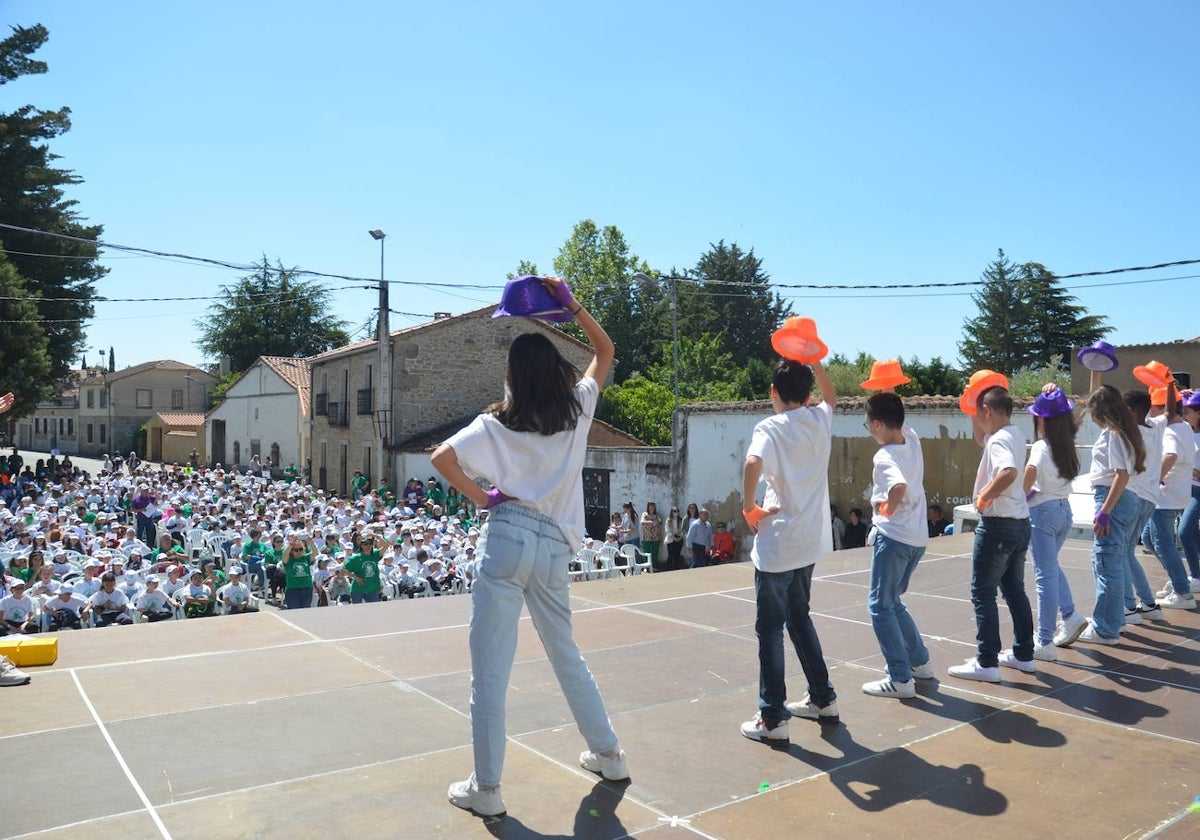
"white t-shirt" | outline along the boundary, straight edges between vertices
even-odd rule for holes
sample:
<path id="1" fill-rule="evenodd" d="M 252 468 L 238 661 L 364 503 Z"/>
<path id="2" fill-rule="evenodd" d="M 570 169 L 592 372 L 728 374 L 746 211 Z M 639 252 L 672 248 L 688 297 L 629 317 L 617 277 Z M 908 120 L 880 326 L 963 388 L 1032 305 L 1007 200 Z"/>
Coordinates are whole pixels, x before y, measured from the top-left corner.
<path id="1" fill-rule="evenodd" d="M 167 595 L 161 588 L 157 588 L 153 591 L 147 590 L 142 592 L 136 599 L 135 606 L 138 610 L 148 610 L 152 612 L 160 612 L 165 609 L 168 599 Z"/>
<path id="2" fill-rule="evenodd" d="M 1159 469 L 1155 468 L 1161 464 L 1164 441 L 1164 426 L 1160 424 L 1143 425 L 1139 424 L 1138 428 L 1142 437 L 1146 454 L 1145 459 L 1146 469 L 1140 473 L 1131 473 L 1127 487 L 1141 499 L 1157 504 L 1160 494 Z"/>
<path id="3" fill-rule="evenodd" d="M 583 408 L 574 428 L 551 435 L 511 431 L 490 414 L 482 414 L 445 442 L 454 449 L 460 465 L 468 475 L 484 477 L 508 496 L 556 521 L 569 546 L 579 546 L 585 532 L 582 484 L 581 478 L 588 436 L 599 394 L 599 386 L 592 377 L 584 376 L 576 386 L 574 392 Z"/>
<path id="4" fill-rule="evenodd" d="M 981 512 L 981 516 L 1020 519 L 1028 518 L 1028 508 L 1021 479 L 1024 469 L 1025 436 L 1017 426 L 1010 424 L 985 438 L 982 457 L 977 472 L 973 495 L 976 499 L 984 487 L 998 474 L 1005 469 L 1012 468 L 1016 470 L 1017 475 L 1013 482 Z"/>
<path id="5" fill-rule="evenodd" d="M 921 443 L 915 432 L 906 426 L 903 430 L 904 443 L 883 445 L 873 457 L 873 487 L 870 500 L 873 507 L 886 500 L 891 489 L 897 485 L 906 484 L 906 491 L 897 511 L 889 515 L 876 513 L 871 520 L 879 532 L 890 539 L 914 547 L 926 547 L 929 541 L 926 514 L 926 498 L 923 486 L 923 457 Z"/>
<path id="6" fill-rule="evenodd" d="M 1179 421 L 1166 426 L 1163 437 L 1162 448 L 1162 456 L 1173 453 L 1177 456 L 1176 461 L 1165 477 L 1157 507 L 1164 510 L 1181 510 L 1187 506 L 1191 499 L 1192 473 L 1195 462 L 1196 443 L 1194 431 L 1186 421 Z M 1147 472 L 1155 472 L 1155 481 L 1160 477 L 1161 457 L 1153 461 L 1147 457 Z M 1153 467 L 1160 467 L 1156 471 Z"/>
<path id="7" fill-rule="evenodd" d="M 831 446 L 832 410 L 826 402 L 811 407 L 805 406 L 776 414 L 761 421 L 755 426 L 747 454 L 763 461 L 762 477 L 767 485 L 762 508 L 778 507 L 779 511 L 762 519 L 751 550 L 751 558 L 756 569 L 766 572 L 781 572 L 813 565 L 819 557 L 833 551 L 831 530 L 828 525 L 829 497 L 827 473 Z"/>
<path id="8" fill-rule="evenodd" d="M 1053 500 L 1065 499 L 1069 497 L 1071 490 L 1071 482 L 1062 477 L 1053 459 L 1052 453 L 1046 440 L 1040 439 L 1032 444 L 1028 464 L 1037 470 L 1033 487 L 1038 493 L 1028 502 L 1031 508 Z"/>
<path id="9" fill-rule="evenodd" d="M 25 621 L 36 612 L 37 606 L 31 597 L 25 594 L 20 597 L 9 595 L 0 600 L 0 612 L 4 612 L 4 621 L 20 623 Z"/>
<path id="10" fill-rule="evenodd" d="M 127 597 L 118 589 L 115 588 L 111 593 L 106 592 L 102 589 L 92 595 L 89 599 L 89 605 L 95 610 L 101 612 L 111 612 L 123 610 L 129 603 Z"/>
<path id="11" fill-rule="evenodd" d="M 218 591 L 218 598 L 223 603 L 228 602 L 239 605 L 247 602 L 250 597 L 250 591 L 248 586 L 242 582 L 236 584 L 231 582 L 221 587 Z"/>
<path id="12" fill-rule="evenodd" d="M 76 580 L 72 584 L 76 594 L 88 599 L 101 588 L 101 582 L 99 578 L 95 576 L 89 579 L 87 578 L 80 578 Z"/>
<path id="13" fill-rule="evenodd" d="M 1111 486 L 1116 476 L 1117 470 L 1125 470 L 1131 478 L 1134 473 L 1133 455 L 1122 437 L 1117 433 L 1107 428 L 1102 428 L 1093 446 L 1093 455 L 1089 478 L 1093 488 L 1101 486 Z"/>
<path id="14" fill-rule="evenodd" d="M 87 600 L 72 592 L 69 597 L 65 602 L 61 597 L 57 596 L 47 601 L 43 606 L 43 612 L 50 614 L 63 609 L 69 609 L 78 614 L 87 604 Z"/>

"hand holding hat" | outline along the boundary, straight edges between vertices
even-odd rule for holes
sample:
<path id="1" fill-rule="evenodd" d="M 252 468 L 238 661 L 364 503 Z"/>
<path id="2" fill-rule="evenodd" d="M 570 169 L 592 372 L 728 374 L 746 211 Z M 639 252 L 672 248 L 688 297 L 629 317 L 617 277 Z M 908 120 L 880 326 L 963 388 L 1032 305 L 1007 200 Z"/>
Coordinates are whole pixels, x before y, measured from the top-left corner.
<path id="1" fill-rule="evenodd" d="M 502 294 L 500 305 L 493 314 L 493 318 L 512 316 L 534 317 L 558 323 L 565 323 L 574 319 L 574 313 L 568 305 L 575 303 L 573 296 L 564 282 L 557 278 L 544 278 L 532 275 L 525 275 L 509 280 Z"/>

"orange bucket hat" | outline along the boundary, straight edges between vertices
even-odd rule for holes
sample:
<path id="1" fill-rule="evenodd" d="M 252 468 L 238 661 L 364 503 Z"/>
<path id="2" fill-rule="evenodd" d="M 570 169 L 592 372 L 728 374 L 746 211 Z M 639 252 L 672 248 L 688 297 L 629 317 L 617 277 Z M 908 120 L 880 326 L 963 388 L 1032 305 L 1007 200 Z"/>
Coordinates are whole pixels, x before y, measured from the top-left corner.
<path id="1" fill-rule="evenodd" d="M 983 369 L 973 373 L 963 394 L 960 399 L 960 409 L 970 415 L 975 415 L 978 410 L 977 402 L 980 395 L 989 388 L 998 386 L 1008 388 L 1007 376 L 988 369 Z"/>
<path id="2" fill-rule="evenodd" d="M 910 383 L 911 379 L 903 374 L 899 359 L 873 362 L 870 377 L 861 383 L 861 387 L 868 390 L 882 390 Z"/>
<path id="3" fill-rule="evenodd" d="M 1150 361 L 1145 365 L 1135 366 L 1132 372 L 1136 379 L 1150 387 L 1164 387 L 1175 380 L 1169 367 L 1159 361 Z"/>
<path id="4" fill-rule="evenodd" d="M 773 349 L 782 357 L 805 364 L 820 361 L 828 354 L 828 349 L 818 336 L 815 322 L 810 317 L 787 317 L 783 326 L 777 329 L 772 335 L 771 341 Z"/>

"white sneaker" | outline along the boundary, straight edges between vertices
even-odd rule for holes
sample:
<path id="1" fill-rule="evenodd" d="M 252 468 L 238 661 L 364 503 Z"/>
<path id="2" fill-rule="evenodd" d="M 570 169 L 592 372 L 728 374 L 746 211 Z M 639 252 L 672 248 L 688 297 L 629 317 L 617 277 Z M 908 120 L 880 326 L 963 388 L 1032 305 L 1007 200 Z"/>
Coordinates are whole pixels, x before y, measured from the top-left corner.
<path id="1" fill-rule="evenodd" d="M 980 665 L 977 658 L 967 659 L 963 665 L 949 666 L 948 673 L 952 676 L 972 680 L 995 683 L 1001 682 L 999 667 L 987 667 Z"/>
<path id="2" fill-rule="evenodd" d="M 1027 661 L 1019 660 L 1015 655 L 1011 649 L 1000 652 L 998 656 L 998 662 L 1000 666 L 1010 667 L 1026 673 L 1036 673 L 1037 669 L 1036 664 L 1033 660 Z"/>
<path id="3" fill-rule="evenodd" d="M 786 708 L 796 717 L 823 722 L 835 723 L 839 721 L 839 713 L 836 698 L 824 707 L 817 707 L 811 700 L 810 696 L 806 694 L 800 702 L 786 703 Z"/>
<path id="4" fill-rule="evenodd" d="M 868 695 L 901 699 L 910 699 L 916 697 L 914 679 L 903 682 L 895 682 L 888 678 L 863 684 L 862 691 Z"/>
<path id="5" fill-rule="evenodd" d="M 1172 584 L 1169 580 L 1165 585 L 1164 588 L 1155 593 L 1158 599 L 1164 598 L 1174 593 L 1174 589 Z"/>
<path id="6" fill-rule="evenodd" d="M 1036 660 L 1053 662 L 1058 660 L 1056 647 L 1052 643 L 1044 645 L 1035 643 L 1034 654 L 1034 659 Z"/>
<path id="7" fill-rule="evenodd" d="M 1193 577 L 1189 577 L 1189 587 L 1192 594 L 1200 593 L 1200 579 Z"/>
<path id="8" fill-rule="evenodd" d="M 1140 615 L 1143 621 L 1163 621 L 1163 612 L 1156 603 L 1151 605 L 1139 604 L 1137 608 Z"/>
<path id="9" fill-rule="evenodd" d="M 1183 595 L 1172 592 L 1171 594 L 1158 600 L 1157 605 L 1163 608 L 1193 610 L 1196 608 L 1196 603 L 1195 596 L 1191 594 Z"/>
<path id="10" fill-rule="evenodd" d="M 1096 630 L 1094 625 L 1090 623 L 1078 637 L 1078 641 L 1086 643 L 1091 643 L 1110 646 L 1119 644 L 1119 639 L 1112 639 L 1101 636 Z"/>
<path id="11" fill-rule="evenodd" d="M 1053 643 L 1058 646 L 1069 646 L 1075 641 L 1088 625 L 1087 619 L 1079 611 L 1075 611 L 1069 618 L 1064 619 L 1058 631 L 1053 638 Z"/>
<path id="12" fill-rule="evenodd" d="M 480 816 L 496 816 L 506 812 L 506 807 L 502 799 L 498 785 L 487 790 L 482 790 L 478 787 L 474 774 L 467 779 L 450 785 L 448 791 L 448 800 L 457 807 L 471 811 Z"/>
<path id="13" fill-rule="evenodd" d="M 935 675 L 934 668 L 931 661 L 924 664 L 912 668 L 912 676 L 916 679 L 934 679 Z"/>
<path id="14" fill-rule="evenodd" d="M 1125 609 L 1125 625 L 1138 625 L 1142 624 L 1143 619 L 1136 607 L 1134 609 Z"/>
<path id="15" fill-rule="evenodd" d="M 31 680 L 31 676 L 21 671 L 6 657 L 0 655 L 0 686 L 14 686 L 28 684 Z"/>
<path id="16" fill-rule="evenodd" d="M 622 781 L 630 778 L 624 750 L 619 750 L 616 756 L 607 756 L 587 750 L 580 754 L 580 763 L 583 768 L 591 772 L 600 774 L 606 779 L 613 781 Z"/>
<path id="17" fill-rule="evenodd" d="M 741 724 L 741 733 L 747 738 L 758 741 L 789 740 L 787 720 L 780 721 L 773 727 L 767 727 L 760 714 L 751 720 Z"/>

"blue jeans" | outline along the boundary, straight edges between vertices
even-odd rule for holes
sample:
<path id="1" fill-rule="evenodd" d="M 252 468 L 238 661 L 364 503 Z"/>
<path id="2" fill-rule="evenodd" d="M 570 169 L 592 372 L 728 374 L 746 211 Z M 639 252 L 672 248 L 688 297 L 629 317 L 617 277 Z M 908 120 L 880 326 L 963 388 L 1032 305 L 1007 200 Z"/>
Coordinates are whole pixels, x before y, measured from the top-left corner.
<path id="1" fill-rule="evenodd" d="M 914 547 L 889 538 L 882 534 L 877 534 L 874 546 L 867 611 L 886 663 L 889 678 L 894 682 L 906 682 L 912 679 L 912 668 L 929 663 L 929 654 L 915 623 L 900 597 L 907 590 L 911 577 L 925 551 L 925 547 Z"/>
<path id="2" fill-rule="evenodd" d="M 1126 565 L 1126 581 L 1124 591 L 1124 605 L 1127 612 L 1136 608 L 1138 598 L 1146 605 L 1154 603 L 1154 593 L 1136 556 L 1136 543 L 1138 538 L 1148 526 L 1155 509 L 1155 502 L 1135 495 L 1137 504 L 1135 521 L 1130 536 L 1125 557 Z"/>
<path id="3" fill-rule="evenodd" d="M 702 544 L 693 544 L 690 546 L 692 554 L 691 562 L 689 564 L 689 568 L 705 567 L 709 564 L 707 555 L 708 547 Z"/>
<path id="4" fill-rule="evenodd" d="M 1191 488 L 1191 499 L 1183 512 L 1179 522 L 1178 536 L 1185 555 L 1190 576 L 1194 578 L 1200 578 L 1200 486 L 1193 484 Z M 1177 590 L 1184 593 L 1190 590 Z"/>
<path id="5" fill-rule="evenodd" d="M 505 752 L 506 697 L 517 642 L 521 605 L 525 604 L 579 729 L 591 751 L 598 752 L 616 749 L 618 742 L 597 685 L 572 636 L 568 589 L 568 566 L 574 551 L 552 519 L 513 502 L 505 502 L 492 510 L 482 532 L 477 551 L 480 561 L 473 586 L 469 637 L 472 665 L 470 706 L 476 781 L 481 785 L 500 784 Z"/>
<path id="6" fill-rule="evenodd" d="M 1057 560 L 1073 523 L 1069 502 L 1065 498 L 1045 502 L 1030 508 L 1030 523 L 1031 527 L 1030 550 L 1034 569 L 1038 616 L 1035 641 L 1043 646 L 1051 644 L 1056 628 L 1059 612 L 1065 620 L 1076 612 L 1068 581 Z"/>
<path id="7" fill-rule="evenodd" d="M 286 609 L 298 609 L 311 607 L 313 598 L 313 591 L 310 585 L 309 587 L 296 587 L 286 589 L 284 595 L 284 605 Z"/>
<path id="8" fill-rule="evenodd" d="M 755 629 L 758 640 L 760 673 L 760 712 L 764 722 L 770 729 L 792 716 L 786 707 L 786 694 L 783 634 L 785 624 L 807 680 L 810 701 L 823 708 L 836 698 L 815 627 L 811 619 L 809 609 L 812 579 L 814 567 L 810 566 L 778 573 L 755 570 L 756 609 L 757 614 Z"/>
<path id="9" fill-rule="evenodd" d="M 1111 512 L 1110 530 L 1106 536 L 1095 538 L 1092 551 L 1092 562 L 1096 585 L 1096 599 L 1092 620 L 1098 635 L 1108 639 L 1117 638 L 1124 623 L 1125 555 L 1137 532 L 1133 530 L 1137 517 L 1137 496 L 1131 491 L 1125 490 Z M 1101 485 L 1094 488 L 1095 510 L 1099 511 L 1109 495 L 1110 487 Z"/>
<path id="10" fill-rule="evenodd" d="M 372 593 L 351 593 L 351 604 L 365 603 L 363 602 L 372 603 L 379 602 L 381 593 L 377 591 Z"/>
<path id="11" fill-rule="evenodd" d="M 972 556 L 971 598 L 977 625 L 977 660 L 982 667 L 997 667 L 1001 645 L 998 609 L 996 601 L 997 587 L 1004 597 L 1013 621 L 1014 642 L 1012 648 L 1017 660 L 1028 661 L 1033 659 L 1034 639 L 1032 611 L 1024 588 L 1023 571 L 1025 556 L 1030 543 L 1031 528 L 1029 519 L 1021 519 L 983 516 L 976 528 Z"/>
<path id="12" fill-rule="evenodd" d="M 1188 574 L 1176 543 L 1176 521 L 1182 510 L 1176 509 L 1157 509 L 1152 516 L 1150 523 L 1155 554 L 1166 572 L 1173 588 L 1176 592 L 1185 593 L 1189 591 Z"/>

